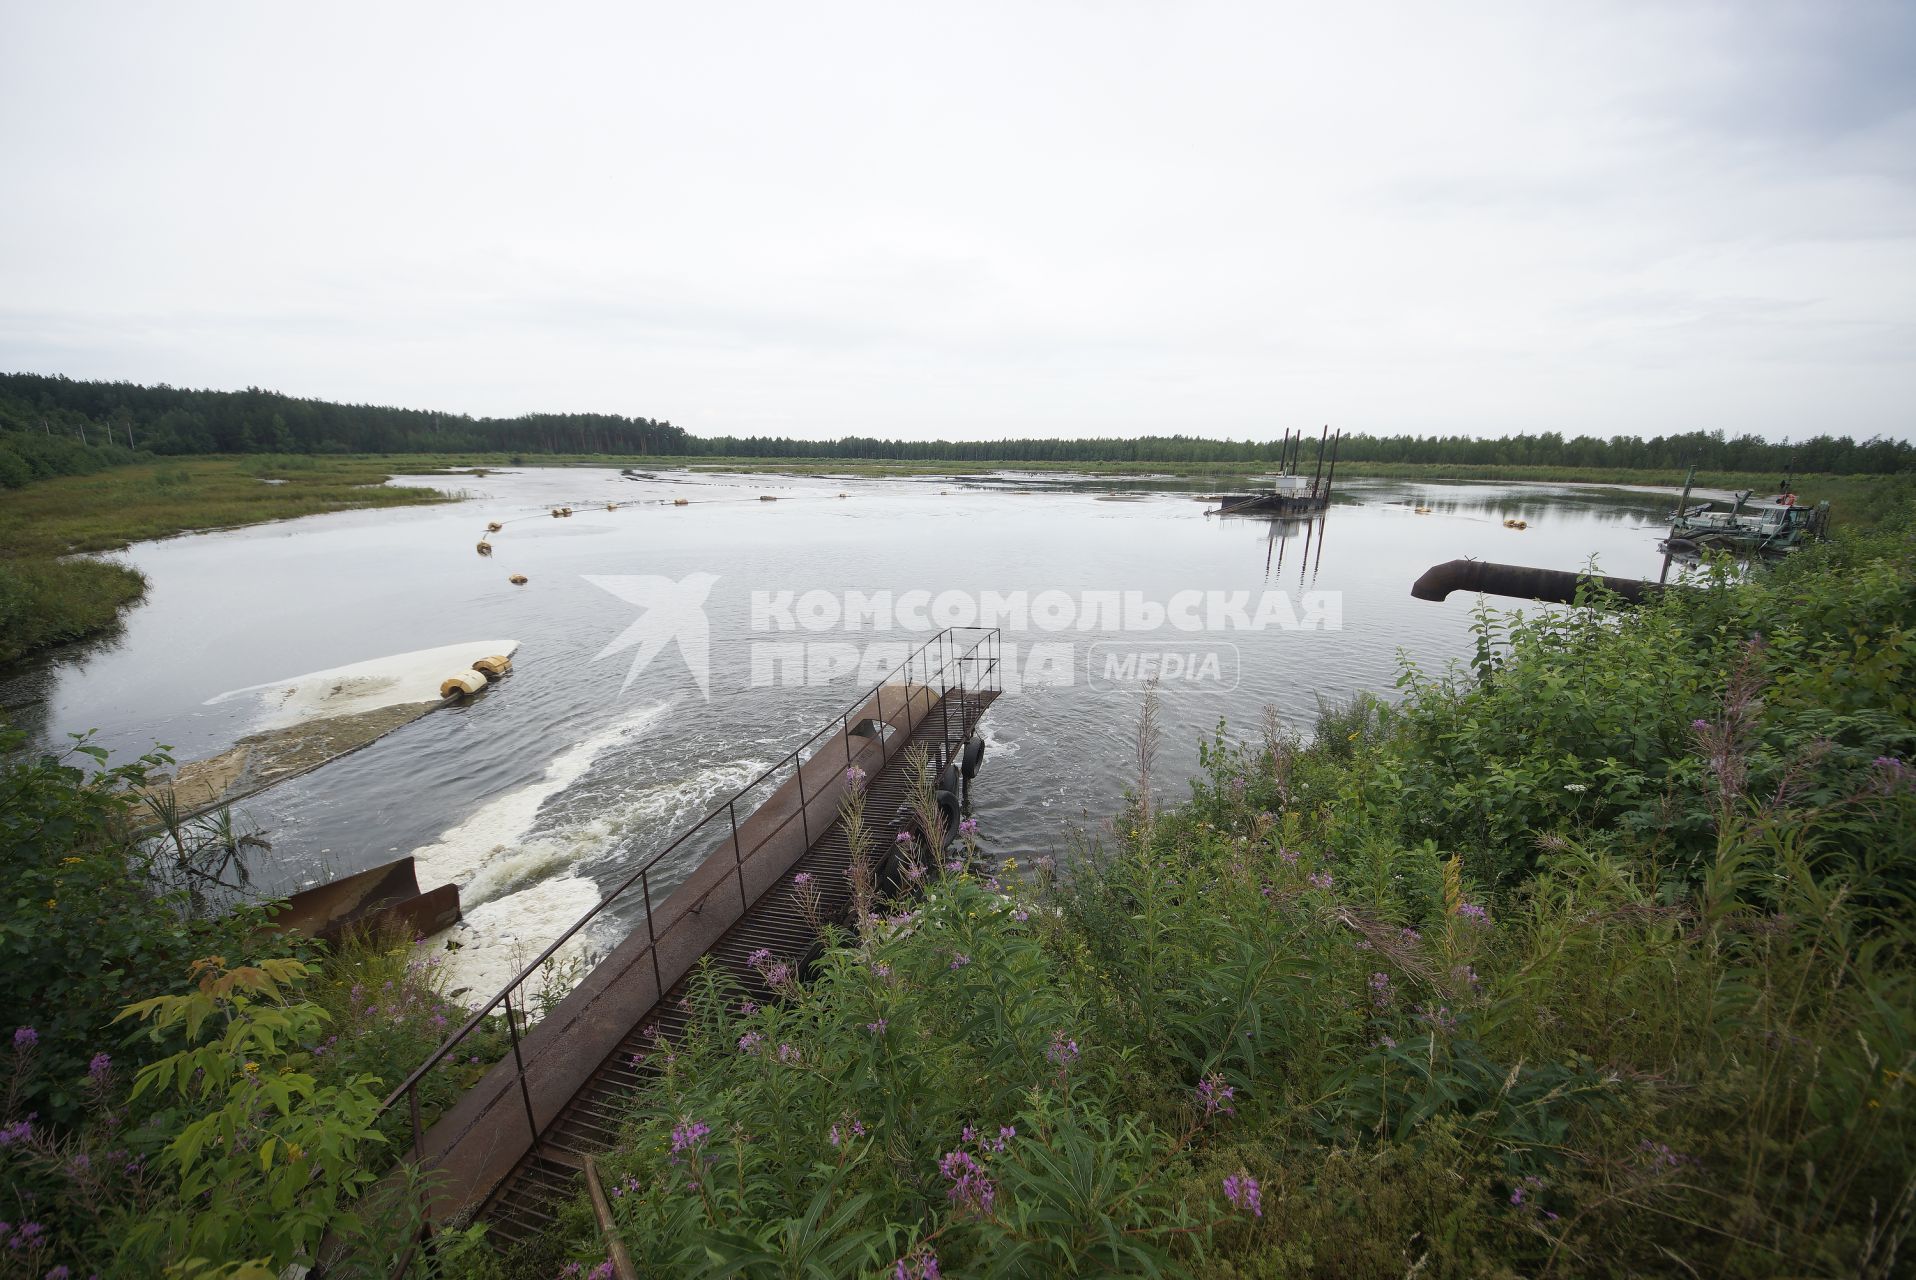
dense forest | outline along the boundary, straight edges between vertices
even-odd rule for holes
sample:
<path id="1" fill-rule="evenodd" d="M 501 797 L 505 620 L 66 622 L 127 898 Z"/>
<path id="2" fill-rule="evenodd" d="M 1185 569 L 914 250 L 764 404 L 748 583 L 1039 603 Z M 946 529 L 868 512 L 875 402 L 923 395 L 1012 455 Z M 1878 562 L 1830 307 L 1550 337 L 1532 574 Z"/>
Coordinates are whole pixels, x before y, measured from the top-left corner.
<path id="1" fill-rule="evenodd" d="M 1004 439 L 992 441 L 896 440 L 856 437 L 822 441 L 761 437 L 698 437 L 666 421 L 598 414 L 540 414 L 495 418 L 298 398 L 254 388 L 234 393 L 26 374 L 0 374 L 0 487 L 16 487 L 36 478 L 89 471 L 129 460 L 134 452 L 168 455 L 234 453 L 496 453 L 536 455 L 632 455 L 1016 463 L 1047 462 L 1238 463 L 1276 461 L 1280 442 L 1215 440 L 1181 434 L 1138 438 Z M 1490 439 L 1450 436 L 1345 434 L 1339 459 L 1357 463 L 1674 469 L 1694 464 L 1710 472 L 1783 471 L 1837 474 L 1883 474 L 1916 470 L 1916 446 L 1907 441 L 1819 435 L 1792 443 L 1700 430 L 1649 439 L 1628 436 L 1567 438 L 1557 431 Z"/>

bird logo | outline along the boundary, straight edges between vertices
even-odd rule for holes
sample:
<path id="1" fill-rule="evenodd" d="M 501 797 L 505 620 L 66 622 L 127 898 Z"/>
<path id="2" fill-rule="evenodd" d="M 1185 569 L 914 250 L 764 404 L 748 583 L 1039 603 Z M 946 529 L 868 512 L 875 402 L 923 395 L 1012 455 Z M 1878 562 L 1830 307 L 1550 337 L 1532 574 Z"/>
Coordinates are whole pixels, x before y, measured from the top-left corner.
<path id="1" fill-rule="evenodd" d="M 628 603 L 639 606 L 644 612 L 594 656 L 594 662 L 629 648 L 637 647 L 620 692 L 627 690 L 642 670 L 669 644 L 676 642 L 682 657 L 705 699 L 709 702 L 709 623 L 703 606 L 719 575 L 695 571 L 676 581 L 659 575 L 583 575 L 589 583 Z"/>

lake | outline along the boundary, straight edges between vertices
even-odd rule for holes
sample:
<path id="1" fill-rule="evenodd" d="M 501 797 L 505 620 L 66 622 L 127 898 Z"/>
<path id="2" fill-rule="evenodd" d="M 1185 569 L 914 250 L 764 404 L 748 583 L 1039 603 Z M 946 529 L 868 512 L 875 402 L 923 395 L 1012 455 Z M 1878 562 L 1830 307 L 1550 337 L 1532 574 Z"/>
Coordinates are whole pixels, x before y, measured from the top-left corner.
<path id="1" fill-rule="evenodd" d="M 1472 598 L 1413 601 L 1409 585 L 1429 565 L 1460 556 L 1655 578 L 1670 491 L 1519 484 L 1340 480 L 1335 506 L 1316 522 L 1213 516 L 1195 495 L 1244 489 L 1243 482 L 992 473 L 962 478 L 884 479 L 531 468 L 473 477 L 395 477 L 470 495 L 457 505 L 347 513 L 142 544 L 125 553 L 152 585 L 116 640 L 79 649 L 0 687 L 11 715 L 49 741 L 88 728 L 116 754 L 167 743 L 181 761 L 218 752 L 260 723 L 258 699 L 220 694 L 352 663 L 494 635 L 519 640 L 513 675 L 470 703 L 432 713 L 359 752 L 241 804 L 241 816 L 273 842 L 258 882 L 286 891 L 415 852 L 423 887 L 457 879 L 468 915 L 462 978 L 480 988 L 584 912 L 625 869 L 805 738 L 938 622 L 1003 611 L 1007 693 L 987 716 L 988 755 L 974 798 L 982 843 L 995 856 L 1064 851 L 1073 832 L 1100 830 L 1136 775 L 1132 747 L 1146 671 L 1159 671 L 1161 739 L 1153 792 L 1177 799 L 1218 721 L 1255 735 L 1266 706 L 1307 732 L 1320 702 L 1392 691 L 1404 658 L 1433 669 L 1467 655 Z M 704 623 L 705 662 L 683 626 L 635 672 L 636 646 L 601 655 L 645 610 L 671 597 Z M 629 921 L 610 920 L 593 942 L 606 946 Z"/>

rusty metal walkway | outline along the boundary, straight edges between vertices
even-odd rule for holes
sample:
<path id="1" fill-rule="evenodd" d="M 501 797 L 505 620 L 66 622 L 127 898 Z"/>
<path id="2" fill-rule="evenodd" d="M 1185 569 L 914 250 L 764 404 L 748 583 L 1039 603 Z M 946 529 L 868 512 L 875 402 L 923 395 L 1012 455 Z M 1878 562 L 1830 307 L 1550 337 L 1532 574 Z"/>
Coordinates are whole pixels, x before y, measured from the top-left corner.
<path id="1" fill-rule="evenodd" d="M 748 957 L 761 948 L 797 968 L 817 946 L 816 932 L 806 918 L 793 877 L 807 872 L 824 919 L 848 919 L 850 848 L 837 816 L 850 768 L 864 770 L 873 860 L 889 852 L 896 813 L 908 804 L 912 785 L 907 759 L 921 749 L 937 777 L 956 765 L 999 689 L 997 630 L 958 628 L 939 633 L 797 750 L 649 859 L 513 979 L 386 1099 L 386 1109 L 406 1107 L 412 1116 L 412 1163 L 432 1177 L 427 1222 L 444 1224 L 476 1213 L 505 1242 L 521 1241 L 545 1227 L 558 1201 L 572 1193 L 585 1157 L 616 1141 L 625 1096 L 643 1087 L 652 1071 L 642 1063 L 658 1038 L 681 1035 L 688 1015 L 680 1006 L 701 958 L 708 957 L 756 1001 L 775 996 Z M 644 922 L 530 1030 L 525 1030 L 526 990 L 543 963 L 617 900 L 644 905 Z M 470 1034 L 498 1027 L 503 1013 L 512 1051 L 427 1130 L 420 1123 L 419 1088 Z M 650 880 L 664 862 L 683 863 L 703 851 L 697 868 L 655 910 Z"/>

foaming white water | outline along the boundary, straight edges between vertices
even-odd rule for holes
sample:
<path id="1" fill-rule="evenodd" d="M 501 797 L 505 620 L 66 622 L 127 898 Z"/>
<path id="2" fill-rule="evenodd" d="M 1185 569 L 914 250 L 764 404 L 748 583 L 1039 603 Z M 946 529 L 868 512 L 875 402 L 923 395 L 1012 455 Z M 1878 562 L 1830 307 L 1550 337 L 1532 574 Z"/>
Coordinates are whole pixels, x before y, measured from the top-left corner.
<path id="1" fill-rule="evenodd" d="M 206 700 L 205 705 L 219 704 L 250 694 L 257 695 L 264 728 L 286 727 L 310 719 L 347 715 L 387 706 L 439 700 L 441 681 L 471 666 L 475 659 L 493 655 L 512 656 L 520 643 L 515 640 L 480 640 L 393 655 L 224 692 Z"/>
<path id="2" fill-rule="evenodd" d="M 742 759 L 698 770 L 689 777 L 639 786 L 590 782 L 593 764 L 655 726 L 667 708 L 662 704 L 635 713 L 561 752 L 539 779 L 486 804 L 415 855 L 422 884 L 458 883 L 464 920 L 421 944 L 434 951 L 455 940 L 458 949 L 443 954 L 452 989 L 465 989 L 461 999 L 473 1006 L 489 998 L 563 931 L 600 901 L 601 885 L 588 873 L 591 864 L 641 841 L 652 849 L 763 770 L 762 762 Z M 580 966 L 622 940 L 631 914 L 643 909 L 636 897 L 629 907 L 608 911 L 555 954 L 549 982 L 557 993 L 580 975 Z M 652 886 L 654 903 L 664 900 L 677 877 L 667 874 Z"/>
<path id="3" fill-rule="evenodd" d="M 545 802 L 580 780 L 597 756 L 656 723 L 667 709 L 664 703 L 637 711 L 561 752 L 548 766 L 542 778 L 488 802 L 430 844 L 413 851 L 421 885 L 458 883 L 463 891 L 482 876 L 504 884 L 523 883 L 527 877 L 514 868 L 534 863 L 551 864 L 550 850 L 528 850 L 525 843 Z"/>
<path id="4" fill-rule="evenodd" d="M 988 768 L 994 758 L 1005 760 L 1016 756 L 1019 752 L 1019 744 L 1006 738 L 999 736 L 997 722 L 987 719 L 979 725 L 979 731 L 983 736 L 986 746 L 984 767 Z"/>
<path id="5" fill-rule="evenodd" d="M 564 875 L 536 883 L 507 897 L 466 909 L 464 923 L 422 942 L 422 950 L 442 955 L 449 987 L 461 1002 L 472 1008 L 491 998 L 523 967 L 599 900 L 598 886 L 588 877 Z M 574 970 L 589 960 L 594 952 L 603 950 L 597 920 L 573 938 L 553 956 L 550 974 L 528 979 L 529 995 L 547 986 L 552 996 L 562 995 L 578 975 Z M 439 950 L 449 938 L 458 940 L 460 949 L 450 952 Z"/>

